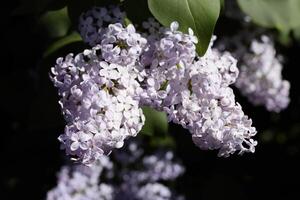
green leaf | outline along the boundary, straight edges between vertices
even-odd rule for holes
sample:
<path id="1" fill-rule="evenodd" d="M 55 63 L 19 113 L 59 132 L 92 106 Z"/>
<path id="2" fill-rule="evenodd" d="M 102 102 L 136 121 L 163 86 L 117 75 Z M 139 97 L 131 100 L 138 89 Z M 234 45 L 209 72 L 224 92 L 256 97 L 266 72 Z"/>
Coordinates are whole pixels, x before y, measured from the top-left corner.
<path id="1" fill-rule="evenodd" d="M 176 145 L 176 143 L 174 139 L 171 135 L 167 135 L 163 137 L 151 137 L 150 140 L 150 144 L 153 148 L 164 147 L 174 148 Z"/>
<path id="2" fill-rule="evenodd" d="M 142 129 L 141 131 L 143 134 L 150 135 L 163 135 L 167 134 L 168 130 L 168 123 L 166 115 L 164 112 L 160 112 L 153 109 L 149 107 L 143 107 L 143 112 L 145 116 L 146 119 L 145 124 Z"/>
<path id="3" fill-rule="evenodd" d="M 199 55 L 204 55 L 208 47 L 216 23 L 220 13 L 220 0 L 148 0 L 148 5 L 150 10 L 154 16 L 159 22 L 165 26 L 169 26 L 171 22 L 175 21 L 179 22 L 181 31 L 186 32 L 188 31 L 188 28 L 192 28 L 199 41 L 197 45 L 197 51 Z"/>
<path id="4" fill-rule="evenodd" d="M 39 23 L 47 32 L 51 38 L 55 38 L 62 37 L 66 35 L 70 27 L 70 21 L 67 13 L 67 9 L 66 7 L 62 8 L 62 9 L 54 11 L 50 11 L 44 14 L 40 19 Z"/>
<path id="5" fill-rule="evenodd" d="M 222 12 L 224 10 L 225 4 L 225 0 L 220 0 L 221 8 Z"/>
<path id="6" fill-rule="evenodd" d="M 269 28 L 275 28 L 284 33 L 285 34 L 290 32 L 294 28 L 300 25 L 300 0 L 238 0 L 238 4 L 243 11 L 252 18 L 253 22 L 261 26 Z"/>
<path id="7" fill-rule="evenodd" d="M 131 24 L 133 24 L 131 20 L 129 18 L 125 17 L 124 22 L 125 26 L 127 26 Z"/>
<path id="8" fill-rule="evenodd" d="M 293 31 L 293 34 L 296 39 L 300 41 L 300 26 L 296 27 Z"/>
<path id="9" fill-rule="evenodd" d="M 65 46 L 66 45 L 76 42 L 82 41 L 82 39 L 80 35 L 76 32 L 74 32 L 69 35 L 65 37 L 58 40 L 48 47 L 44 54 L 44 57 L 47 57 L 59 49 Z"/>
<path id="10" fill-rule="evenodd" d="M 283 45 L 287 46 L 291 44 L 291 38 L 289 32 L 280 31 L 278 35 L 277 36 L 278 41 Z"/>

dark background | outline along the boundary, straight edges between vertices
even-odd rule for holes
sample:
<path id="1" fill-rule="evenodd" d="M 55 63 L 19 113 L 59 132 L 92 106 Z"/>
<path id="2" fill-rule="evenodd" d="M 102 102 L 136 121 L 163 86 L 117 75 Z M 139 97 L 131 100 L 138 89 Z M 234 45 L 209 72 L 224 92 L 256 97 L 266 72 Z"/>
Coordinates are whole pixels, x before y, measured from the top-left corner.
<path id="1" fill-rule="evenodd" d="M 58 135 L 63 131 L 64 122 L 59 110 L 57 93 L 48 77 L 49 71 L 55 60 L 55 56 L 45 59 L 42 55 L 46 48 L 53 40 L 42 27 L 38 27 L 38 18 L 40 14 L 48 9 L 55 8 L 56 4 L 46 7 L 34 13 L 29 13 L 19 16 L 12 15 L 12 11 L 19 6 L 22 1 L 6 1 L 7 5 L 1 7 L 1 71 L 0 75 L 1 99 L 0 107 L 1 121 L 1 184 L 1 199 L 9 200 L 18 199 L 44 199 L 48 190 L 56 185 L 56 173 L 64 161 L 64 152 L 59 149 Z M 235 155 L 228 158 L 217 158 L 216 152 L 199 150 L 192 142 L 190 136 L 186 131 L 175 125 L 171 124 L 168 130 L 177 143 L 176 151 L 186 167 L 186 174 L 178 180 L 178 191 L 184 193 L 187 200 L 200 199 L 249 199 L 268 198 L 297 199 L 300 195 L 300 166 L 299 162 L 300 148 L 300 82 L 299 73 L 300 61 L 299 57 L 300 47 L 299 43 L 293 41 L 288 47 L 278 44 L 278 50 L 286 59 L 284 67 L 283 76 L 291 82 L 290 104 L 288 108 L 279 114 L 270 113 L 261 107 L 253 107 L 242 97 L 237 94 L 238 101 L 242 104 L 244 110 L 253 120 L 258 132 L 256 138 L 259 143 L 254 154 L 246 154 L 242 156 Z M 216 33 L 221 36 L 223 30 L 235 28 L 235 24 L 222 17 L 218 23 Z M 73 49 L 78 45 L 78 52 L 83 46 L 78 44 L 72 44 Z M 58 55 L 63 56 L 67 52 L 59 51 Z"/>

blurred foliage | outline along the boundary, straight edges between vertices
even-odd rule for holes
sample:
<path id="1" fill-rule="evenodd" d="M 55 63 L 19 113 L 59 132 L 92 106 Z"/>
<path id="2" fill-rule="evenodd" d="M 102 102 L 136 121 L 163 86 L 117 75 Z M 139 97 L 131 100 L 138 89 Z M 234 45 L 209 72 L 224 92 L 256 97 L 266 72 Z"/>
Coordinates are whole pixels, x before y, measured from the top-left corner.
<path id="1" fill-rule="evenodd" d="M 49 35 L 49 37 L 53 38 L 57 38 L 65 36 L 67 34 L 71 24 L 68 16 L 67 9 L 65 6 L 64 8 L 57 10 L 53 11 L 49 11 L 42 15 L 39 20 L 39 26 L 43 26 L 47 31 Z"/>
<path id="2" fill-rule="evenodd" d="M 145 116 L 146 119 L 145 124 L 142 129 L 141 132 L 147 135 L 154 136 L 152 135 L 159 134 L 163 134 L 161 135 L 167 134 L 168 130 L 168 123 L 167 118 L 165 113 L 163 112 L 156 111 L 156 110 L 149 107 L 143 107 L 143 112 Z"/>
<path id="3" fill-rule="evenodd" d="M 295 38 L 300 41 L 300 25 L 294 29 L 293 32 Z"/>
<path id="4" fill-rule="evenodd" d="M 220 0 L 221 12 L 223 12 L 225 8 L 225 0 Z"/>
<path id="5" fill-rule="evenodd" d="M 47 48 L 44 54 L 44 57 L 47 57 L 55 52 L 60 49 L 72 43 L 78 42 L 82 41 L 82 39 L 80 35 L 76 32 L 72 32 L 72 33 L 56 41 Z"/>
<path id="6" fill-rule="evenodd" d="M 269 28 L 275 28 L 281 32 L 281 38 L 286 38 L 292 30 L 296 30 L 300 25 L 300 0 L 238 0 L 240 7 L 246 14 L 250 16 L 255 23 L 261 26 Z"/>
<path id="7" fill-rule="evenodd" d="M 169 127 L 167 117 L 165 113 L 166 112 L 162 112 L 156 111 L 156 110 L 149 107 L 142 107 L 143 111 L 146 120 L 144 125 L 140 133 L 141 136 L 148 138 L 150 145 L 154 148 L 159 146 L 166 147 L 175 147 L 175 142 L 173 138 L 170 134 L 168 128 Z"/>

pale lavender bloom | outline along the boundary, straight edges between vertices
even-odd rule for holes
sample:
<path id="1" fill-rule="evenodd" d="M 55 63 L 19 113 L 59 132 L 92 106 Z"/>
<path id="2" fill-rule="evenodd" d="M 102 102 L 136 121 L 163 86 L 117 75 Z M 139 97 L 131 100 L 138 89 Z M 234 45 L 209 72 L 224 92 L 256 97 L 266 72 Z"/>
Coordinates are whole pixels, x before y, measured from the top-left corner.
<path id="1" fill-rule="evenodd" d="M 148 20 L 143 22 L 142 25 L 142 27 L 144 30 L 142 34 L 146 39 L 147 37 L 148 43 L 154 42 L 160 39 L 163 35 L 166 29 L 165 27 L 164 27 L 157 21 L 153 18 L 148 18 Z"/>
<path id="2" fill-rule="evenodd" d="M 123 23 L 123 22 L 125 18 L 125 13 L 121 11 L 119 7 L 117 6 L 110 6 L 108 7 L 94 7 L 81 15 L 79 21 L 79 26 L 78 26 L 80 34 L 82 37 L 84 42 L 88 43 L 91 46 L 95 46 L 95 45 L 100 43 L 103 35 L 106 30 L 108 25 L 114 23 Z"/>
<path id="3" fill-rule="evenodd" d="M 154 34 L 158 34 L 160 31 L 162 27 L 158 21 L 157 21 L 153 18 L 148 18 L 148 20 L 143 22 L 142 25 L 142 27 L 146 30 L 147 34 L 151 35 Z"/>
<path id="4" fill-rule="evenodd" d="M 89 164 L 98 159 L 103 154 L 107 154 L 114 148 L 118 148 L 122 147 L 125 139 L 130 136 L 136 136 L 141 129 L 145 120 L 142 111 L 139 107 L 139 95 L 142 90 L 137 80 L 138 78 L 136 71 L 132 66 L 123 66 L 103 61 L 97 54 L 99 47 L 96 47 L 91 50 L 86 50 L 82 53 L 75 56 L 71 54 L 66 57 L 65 61 L 61 58 L 59 58 L 56 65 L 52 70 L 52 76 L 51 78 L 58 89 L 61 97 L 60 103 L 62 110 L 67 122 L 65 133 L 58 138 L 62 143 L 62 147 L 66 149 L 66 152 L 84 164 Z"/>
<path id="5" fill-rule="evenodd" d="M 152 155 L 144 155 L 141 143 L 131 142 L 126 146 L 124 151 L 116 151 L 113 153 L 114 163 L 110 157 L 104 155 L 92 165 L 88 167 L 84 165 L 76 165 L 72 167 L 65 166 L 61 170 L 58 176 L 58 185 L 47 193 L 47 200 L 121 200 L 125 200 L 160 199 L 164 200 L 179 199 L 183 199 L 183 196 L 177 196 L 174 191 L 166 185 L 165 186 L 159 181 L 164 181 L 164 184 L 168 182 L 173 181 L 184 172 L 183 166 L 174 161 L 173 153 L 170 151 L 165 151 L 159 150 Z M 158 170 L 150 169 L 150 165 L 153 165 L 154 163 L 149 164 L 149 160 L 146 164 L 144 160 L 148 160 L 150 157 L 153 160 L 157 160 L 159 164 Z M 130 160 L 133 156 L 136 159 L 132 162 L 124 162 L 124 159 Z M 157 177 L 154 179 L 145 178 L 153 176 Z M 156 176 L 158 172 L 161 176 Z M 118 156 L 121 152 L 122 156 Z M 170 173 L 174 171 L 174 175 Z"/>
<path id="6" fill-rule="evenodd" d="M 165 183 L 173 181 L 184 173 L 185 170 L 183 166 L 177 162 L 174 156 L 172 151 L 167 151 L 159 149 L 157 151 L 150 155 L 143 153 L 142 145 L 138 145 L 135 141 L 127 144 L 125 151 L 119 152 L 113 152 L 117 162 L 121 162 L 120 163 L 123 169 L 119 171 L 119 175 L 122 180 L 117 193 L 116 200 L 127 200 L 135 199 L 133 200 L 150 199 L 176 199 L 177 197 L 173 190 L 172 190 L 165 185 L 162 185 L 161 180 Z M 134 158 L 130 163 L 123 160 L 129 160 L 131 159 Z M 143 197 L 143 194 L 148 195 Z"/>
<path id="7" fill-rule="evenodd" d="M 186 75 L 185 72 L 185 68 L 190 65 L 196 56 L 195 45 L 198 41 L 190 29 L 189 34 L 184 34 L 177 30 L 179 26 L 177 22 L 173 22 L 168 30 L 166 28 L 164 35 L 160 40 L 151 42 L 146 52 L 142 55 L 141 62 L 150 69 L 146 69 L 147 78 L 144 82 L 143 86 L 145 89 L 141 95 L 141 103 L 144 105 L 148 105 L 160 110 L 164 110 L 163 104 L 171 104 L 178 99 L 177 95 L 177 91 L 180 91 L 182 87 L 180 84 L 184 81 Z"/>
<path id="8" fill-rule="evenodd" d="M 167 152 L 159 152 L 153 155 L 144 157 L 143 160 L 143 164 L 147 173 L 149 174 L 149 177 L 147 177 L 147 180 L 157 181 L 158 180 L 174 180 L 184 172 L 184 168 L 179 164 L 173 162 L 174 157 L 173 152 L 169 151 Z"/>
<path id="9" fill-rule="evenodd" d="M 107 159 L 103 157 L 103 162 L 99 159 L 99 164 L 92 167 L 87 167 L 82 165 L 70 167 L 67 166 L 63 167 L 58 175 L 58 185 L 47 193 L 47 200 L 113 200 L 114 189 L 111 185 L 104 183 L 99 183 L 99 177 L 102 172 L 107 166 Z"/>
<path id="10" fill-rule="evenodd" d="M 160 39 L 159 43 L 157 44 L 157 48 L 156 52 L 157 56 L 157 64 L 161 66 L 172 66 L 180 64 L 180 62 L 188 63 L 192 62 L 196 55 L 196 49 L 195 44 L 198 42 L 196 37 L 194 35 L 192 29 L 189 29 L 189 34 L 183 34 L 182 32 L 178 31 L 179 24 L 176 22 L 172 22 L 170 26 L 170 30 L 166 29 L 164 37 Z M 156 64 L 156 60 L 154 60 L 152 64 L 154 65 Z"/>
<path id="11" fill-rule="evenodd" d="M 231 51 L 238 61 L 238 66 L 240 70 L 240 73 L 235 85 L 240 91 L 252 104 L 265 106 L 268 111 L 279 112 L 285 109 L 288 105 L 290 101 L 289 94 L 290 84 L 287 80 L 283 80 L 282 73 L 282 61 L 279 56 L 276 56 L 276 51 L 271 37 L 264 35 L 264 31 L 259 29 L 249 30 L 249 26 L 245 26 L 245 30 L 240 31 L 239 33 L 231 37 L 227 37 L 223 38 L 219 41 L 218 48 L 223 51 L 226 49 Z"/>
<path id="12" fill-rule="evenodd" d="M 236 66 L 236 61 L 229 53 L 221 54 L 217 50 L 211 49 L 204 56 L 197 59 L 190 67 L 186 68 L 186 73 L 188 78 L 185 82 L 185 87 L 178 91 L 178 96 L 180 100 L 173 104 L 169 107 L 165 107 L 165 110 L 168 114 L 170 120 L 181 125 L 190 130 L 194 143 L 202 149 L 219 149 L 219 156 L 228 156 L 236 151 L 242 152 L 254 152 L 254 148 L 257 143 L 252 138 L 256 133 L 255 128 L 251 126 L 252 122 L 243 112 L 239 104 L 235 102 L 235 97 L 232 90 L 229 85 L 236 81 L 238 74 L 238 70 Z"/>
<path id="13" fill-rule="evenodd" d="M 82 131 L 80 131 L 75 134 L 73 133 L 70 137 L 71 141 L 71 145 L 70 147 L 71 151 L 76 151 L 78 149 L 87 150 L 89 146 L 89 143 L 93 136 L 91 133 L 86 133 Z"/>
<path id="14" fill-rule="evenodd" d="M 102 57 L 108 62 L 124 65 L 134 64 L 138 60 L 144 49 L 147 41 L 140 34 L 136 33 L 134 26 L 130 24 L 125 29 L 121 23 L 114 24 L 110 24 L 107 29 L 103 35 L 103 39 L 101 41 L 101 45 Z"/>
<path id="15" fill-rule="evenodd" d="M 240 74 L 235 86 L 240 89 L 241 93 L 247 97 L 249 101 L 256 105 L 263 105 L 270 111 L 279 112 L 287 107 L 290 101 L 289 96 L 290 83 L 286 80 L 282 80 L 282 65 L 279 60 L 276 56 L 276 52 L 273 44 L 270 38 L 266 36 L 262 36 L 261 41 L 253 40 L 251 44 L 250 51 L 241 58 L 240 70 Z"/>
<path id="16" fill-rule="evenodd" d="M 255 141 L 251 139 L 256 133 L 251 121 L 243 112 L 240 106 L 236 101 L 232 90 L 229 86 L 235 82 L 239 72 L 236 66 L 236 60 L 228 53 L 221 53 L 216 50 L 212 49 L 213 39 L 206 54 L 202 57 L 197 56 L 195 45 L 198 41 L 190 28 L 188 35 L 178 31 L 179 24 L 175 22 L 171 23 L 170 28 L 160 29 L 161 33 L 157 35 L 153 32 L 158 26 L 154 21 L 144 22 L 144 28 L 149 29 L 147 40 L 138 33 L 132 24 L 125 28 L 119 23 L 109 25 L 102 33 L 99 45 L 73 57 L 72 53 L 64 59 L 59 58 L 56 65 L 52 70 L 52 79 L 61 97 L 60 103 L 64 115 L 68 123 L 64 134 L 59 138 L 68 153 L 87 165 L 96 160 L 103 154 L 107 154 L 114 148 L 122 147 L 126 138 L 130 136 L 136 136 L 144 122 L 144 117 L 139 106 L 150 106 L 158 110 L 166 112 L 169 120 L 189 129 L 197 146 L 203 149 L 219 149 L 219 156 L 227 156 L 237 151 L 241 153 L 247 151 L 254 152 Z M 145 174 L 139 174 L 140 178 Z"/>
<path id="17" fill-rule="evenodd" d="M 251 126 L 252 122 L 243 112 L 239 104 L 235 102 L 235 97 L 232 90 L 229 86 L 235 82 L 238 76 L 239 71 L 236 65 L 237 62 L 228 52 L 222 53 L 212 48 L 213 38 L 208 50 L 203 57 L 196 57 L 195 44 L 197 41 L 194 37 L 191 30 L 189 36 L 178 31 L 178 23 L 175 22 L 171 24 L 170 29 L 165 31 L 165 36 L 152 44 L 152 57 L 147 54 L 143 54 L 148 58 L 144 64 L 150 68 L 145 70 L 148 75 L 142 85 L 145 88 L 141 95 L 141 103 L 166 112 L 169 120 L 180 125 L 190 130 L 194 143 L 202 149 L 219 149 L 219 156 L 228 156 L 236 151 L 242 152 L 254 152 L 254 148 L 257 142 L 252 139 L 256 132 L 255 128 Z M 147 62 L 152 59 L 151 63 Z"/>
<path id="18" fill-rule="evenodd" d="M 137 194 L 137 199 L 142 200 L 170 200 L 171 198 L 171 191 L 165 186 L 161 184 L 157 183 L 149 183 L 142 187 L 141 187 Z"/>

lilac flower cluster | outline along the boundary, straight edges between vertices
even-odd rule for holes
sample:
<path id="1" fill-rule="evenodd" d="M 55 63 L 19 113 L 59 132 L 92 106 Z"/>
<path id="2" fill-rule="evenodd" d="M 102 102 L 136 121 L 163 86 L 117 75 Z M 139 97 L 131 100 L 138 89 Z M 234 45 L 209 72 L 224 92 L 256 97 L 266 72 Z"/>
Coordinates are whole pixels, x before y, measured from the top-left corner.
<path id="1" fill-rule="evenodd" d="M 166 200 L 171 199 L 171 191 L 165 186 L 159 183 L 149 183 L 142 187 L 141 187 L 137 194 L 138 199 L 149 200 Z"/>
<path id="2" fill-rule="evenodd" d="M 60 104 L 67 122 L 64 134 L 59 137 L 66 152 L 85 164 L 89 164 L 98 159 L 101 155 L 109 153 L 112 149 L 122 147 L 125 139 L 130 136 L 136 136 L 143 125 L 145 119 L 139 106 L 148 106 L 166 112 L 169 120 L 186 128 L 191 132 L 194 143 L 202 149 L 219 149 L 219 156 L 228 156 L 236 151 L 242 152 L 253 152 L 256 142 L 252 138 L 256 133 L 251 121 L 243 112 L 240 105 L 236 101 L 232 90 L 229 86 L 235 82 L 238 75 L 235 59 L 228 53 L 221 53 L 212 47 L 212 42 L 206 54 L 202 58 L 197 55 L 195 45 L 198 41 L 190 28 L 187 35 L 177 30 L 180 25 L 176 22 L 171 23 L 170 28 L 161 28 L 157 22 L 150 19 L 143 24 L 145 31 L 145 37 L 137 33 L 133 25 L 129 25 L 125 28 L 120 23 L 112 24 L 101 28 L 92 24 L 91 26 L 102 31 L 97 32 L 101 40 L 90 38 L 86 41 L 98 45 L 75 56 L 69 54 L 65 59 L 59 58 L 56 65 L 52 70 L 52 79 L 61 97 Z M 98 16 L 100 20 L 107 17 L 108 13 Z M 81 28 L 85 29 L 85 22 L 81 22 Z"/>
<path id="3" fill-rule="evenodd" d="M 160 149 L 157 149 L 154 153 L 150 155 L 146 155 L 143 149 L 136 144 L 138 143 L 130 142 L 127 147 L 127 151 L 122 151 L 122 156 L 115 156 L 117 158 L 121 158 L 121 160 L 116 159 L 122 163 L 122 170 L 120 171 L 122 183 L 120 185 L 116 197 L 117 200 L 142 200 L 147 199 L 151 200 L 158 199 L 166 200 L 185 199 L 181 196 L 176 195 L 174 191 L 167 187 L 167 185 L 162 184 L 162 182 L 167 183 L 173 181 L 177 178 L 184 173 L 185 169 L 182 165 L 178 163 L 174 157 L 173 152 Z M 114 155 L 118 155 L 119 152 L 114 152 Z M 129 163 L 128 161 L 128 160 L 132 159 Z M 124 162 L 125 159 L 127 162 Z"/>
<path id="4" fill-rule="evenodd" d="M 125 13 L 121 11 L 119 7 L 115 6 L 110 6 L 109 8 L 103 7 L 95 7 L 85 13 L 83 13 L 80 17 L 79 22 L 79 26 L 80 34 L 85 42 L 89 44 L 90 46 L 94 46 L 99 43 L 102 39 L 103 34 L 106 32 L 106 27 L 110 24 L 117 23 L 121 23 L 123 22 L 125 17 Z"/>
<path id="5" fill-rule="evenodd" d="M 137 81 L 137 76 L 132 66 L 120 65 L 108 62 L 102 59 L 97 52 L 102 50 L 100 47 L 95 47 L 91 50 L 87 50 L 75 56 L 69 54 L 65 59 L 59 58 L 54 68 L 52 68 L 52 79 L 56 87 L 61 98 L 59 102 L 67 123 L 64 134 L 59 137 L 66 152 L 76 158 L 83 163 L 88 164 L 98 159 L 102 154 L 106 154 L 110 152 L 112 148 L 118 148 L 122 147 L 125 139 L 130 136 L 135 136 L 142 128 L 144 121 L 144 116 L 139 106 L 138 96 L 142 89 Z"/>
<path id="6" fill-rule="evenodd" d="M 273 44 L 270 38 L 266 36 L 262 36 L 261 41 L 253 40 L 250 47 L 250 52 L 244 55 L 242 62 L 240 66 L 240 75 L 235 84 L 236 87 L 240 89 L 241 93 L 247 97 L 249 101 L 256 105 L 263 105 L 270 111 L 279 112 L 287 107 L 290 101 L 289 96 L 290 83 L 286 80 L 283 80 L 281 75 L 282 69 L 282 65 L 279 60 L 276 56 L 276 52 Z"/>
<path id="7" fill-rule="evenodd" d="M 150 17 L 150 18 L 147 19 L 147 21 L 145 21 L 142 23 L 143 35 L 149 41 L 150 41 L 149 43 L 153 42 L 159 39 L 164 33 L 166 29 L 159 24 L 155 19 Z"/>
<path id="8" fill-rule="evenodd" d="M 167 106 L 173 104 L 176 99 L 177 92 L 186 85 L 179 79 L 185 79 L 185 67 L 190 67 L 196 55 L 195 47 L 194 43 L 198 42 L 197 39 L 193 34 L 192 30 L 190 28 L 190 34 L 188 35 L 181 32 L 177 31 L 179 25 L 177 22 L 173 22 L 170 27 L 170 29 L 166 29 L 165 33 L 162 38 L 149 44 L 149 49 L 142 56 L 142 63 L 146 69 L 147 78 L 144 82 L 143 87 L 145 88 L 141 96 L 141 100 L 143 105 L 151 106 L 157 109 L 163 110 L 163 106 Z"/>
<path id="9" fill-rule="evenodd" d="M 262 35 L 261 30 L 251 31 L 244 30 L 231 38 L 225 38 L 220 41 L 219 47 L 222 51 L 227 47 L 239 61 L 238 66 L 239 64 L 240 73 L 236 82 L 235 85 L 243 95 L 247 97 L 249 101 L 255 105 L 264 105 L 268 111 L 279 112 L 287 107 L 290 101 L 289 97 L 290 83 L 282 78 L 282 66 L 280 58 L 276 56 L 276 52 L 271 38 L 265 35 Z"/>
<path id="10" fill-rule="evenodd" d="M 233 91 L 229 86 L 230 84 L 234 83 L 238 75 L 238 70 L 236 66 L 236 61 L 229 53 L 220 54 L 217 50 L 213 50 L 193 64 L 197 65 L 191 69 L 190 73 L 191 79 L 190 83 L 195 97 L 191 97 L 198 99 L 198 106 L 194 106 L 194 117 L 196 117 L 196 123 L 188 124 L 193 135 L 193 141 L 202 149 L 219 149 L 219 156 L 228 156 L 238 150 L 241 155 L 244 152 L 254 152 L 257 142 L 251 139 L 256 133 L 256 129 L 252 125 L 252 121 L 244 114 L 240 105 L 235 101 L 235 97 Z"/>
<path id="11" fill-rule="evenodd" d="M 103 34 L 103 38 L 101 44 L 102 55 L 105 60 L 109 62 L 116 63 L 122 65 L 135 64 L 142 52 L 145 47 L 147 40 L 139 35 L 141 34 L 136 33 L 135 29 L 133 25 L 129 25 L 124 29 L 121 24 L 117 23 L 118 24 L 110 24 L 107 29 L 107 31 Z"/>
<path id="12" fill-rule="evenodd" d="M 110 160 L 106 157 L 102 157 L 98 162 L 100 164 L 89 167 L 81 165 L 74 166 L 72 167 L 68 166 L 64 166 L 60 171 L 58 175 L 58 183 L 56 187 L 51 190 L 47 192 L 47 200 L 85 200 L 83 199 L 90 200 L 112 200 L 114 193 L 114 189 L 111 185 L 104 183 L 99 183 L 99 177 L 101 173 L 102 173 L 104 169 L 108 170 L 112 170 L 112 164 Z"/>
<path id="13" fill-rule="evenodd" d="M 115 159 L 113 162 L 109 157 L 103 156 L 91 167 L 80 165 L 69 167 L 67 166 L 63 167 L 58 175 L 58 185 L 47 193 L 47 200 L 64 200 L 68 199 L 73 200 L 81 200 L 85 199 L 94 200 L 94 199 L 101 200 L 152 200 L 157 199 L 166 200 L 185 199 L 181 196 L 177 196 L 172 189 L 165 184 L 174 180 L 184 173 L 184 167 L 175 161 L 174 160 L 172 151 L 167 151 L 159 150 L 155 153 L 151 155 L 145 155 L 143 150 L 135 142 L 131 142 L 126 146 L 124 151 L 115 151 L 113 155 Z M 159 168 L 151 169 L 149 167 L 154 164 L 152 161 L 159 161 Z M 129 162 L 124 162 L 124 160 L 132 160 Z M 151 159 L 149 166 L 149 161 L 144 161 Z M 150 179 L 147 177 L 156 177 Z M 164 184 L 160 183 L 164 180 Z"/>
<path id="14" fill-rule="evenodd" d="M 236 151 L 242 152 L 253 152 L 257 142 L 251 139 L 256 133 L 255 128 L 251 126 L 252 122 L 243 112 L 240 105 L 235 101 L 235 97 L 232 90 L 229 86 L 235 82 L 238 75 L 238 69 L 236 65 L 236 60 L 228 53 L 223 53 L 211 48 L 212 44 L 206 54 L 202 57 L 197 56 L 195 50 L 195 44 L 197 40 L 190 29 L 188 34 L 184 34 L 178 30 L 178 23 L 172 23 L 170 29 L 166 30 L 165 35 L 159 40 L 150 45 L 154 46 L 153 50 L 151 54 L 144 54 L 145 58 L 142 59 L 144 65 L 147 66 L 146 71 L 147 77 L 142 85 L 144 89 L 141 95 L 141 101 L 143 105 L 147 105 L 166 112 L 170 121 L 181 125 L 191 131 L 194 143 L 202 149 L 219 149 L 219 156 L 228 156 Z"/>

